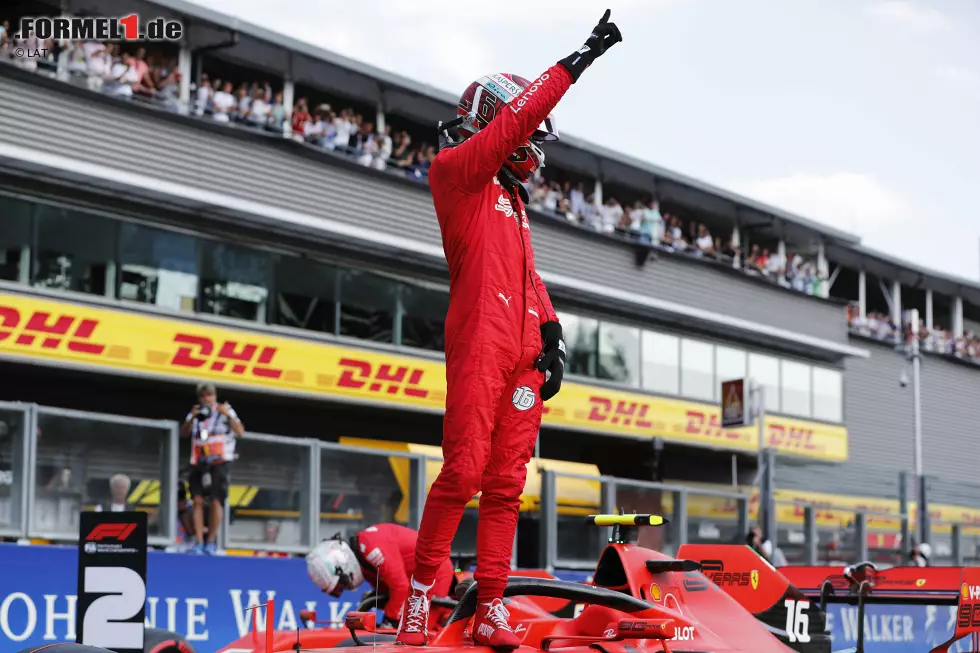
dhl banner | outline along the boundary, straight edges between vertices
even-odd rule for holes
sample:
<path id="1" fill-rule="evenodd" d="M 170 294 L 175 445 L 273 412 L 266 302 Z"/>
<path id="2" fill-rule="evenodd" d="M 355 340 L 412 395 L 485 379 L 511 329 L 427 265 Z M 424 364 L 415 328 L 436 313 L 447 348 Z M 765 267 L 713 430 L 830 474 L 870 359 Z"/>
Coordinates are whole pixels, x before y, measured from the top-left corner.
<path id="1" fill-rule="evenodd" d="M 371 401 L 397 407 L 442 411 L 445 405 L 444 363 L 393 353 L 372 351 L 209 324 L 13 294 L 0 294 L 0 354 L 9 358 L 94 367 L 117 373 L 139 373 L 176 379 L 207 380 L 346 400 Z M 759 448 L 756 428 L 722 429 L 717 406 L 566 382 L 560 394 L 546 404 L 544 420 L 547 425 L 640 438 L 659 437 L 673 442 L 749 452 Z M 844 427 L 774 416 L 766 419 L 767 444 L 780 452 L 833 461 L 847 459 L 847 432 Z"/>

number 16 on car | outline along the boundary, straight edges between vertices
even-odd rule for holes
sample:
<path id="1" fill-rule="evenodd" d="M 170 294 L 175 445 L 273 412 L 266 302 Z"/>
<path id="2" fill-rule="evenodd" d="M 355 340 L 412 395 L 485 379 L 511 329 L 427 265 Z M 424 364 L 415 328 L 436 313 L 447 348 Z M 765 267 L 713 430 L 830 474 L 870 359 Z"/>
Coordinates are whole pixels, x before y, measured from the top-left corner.
<path id="1" fill-rule="evenodd" d="M 810 601 L 802 600 L 786 599 L 784 603 L 787 612 L 785 629 L 790 643 L 809 643 L 811 640 L 809 632 L 809 618 L 806 612 L 810 607 Z"/>
<path id="2" fill-rule="evenodd" d="M 99 647 L 120 653 L 141 653 L 144 649 L 144 627 L 146 592 L 147 552 L 147 514 L 142 512 L 82 512 L 80 518 L 80 532 L 78 550 L 78 581 L 76 619 L 77 643 Z"/>

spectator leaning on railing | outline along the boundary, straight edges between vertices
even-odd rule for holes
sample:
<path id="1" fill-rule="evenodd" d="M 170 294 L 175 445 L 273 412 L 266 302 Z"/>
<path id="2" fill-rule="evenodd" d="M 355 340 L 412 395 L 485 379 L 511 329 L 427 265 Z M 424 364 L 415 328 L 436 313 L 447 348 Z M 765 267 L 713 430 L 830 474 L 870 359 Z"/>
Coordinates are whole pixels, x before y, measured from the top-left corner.
<path id="1" fill-rule="evenodd" d="M 244 426 L 234 409 L 226 402 L 218 404 L 215 385 L 208 383 L 197 385 L 197 395 L 199 403 L 192 407 L 180 429 L 181 437 L 191 437 L 191 469 L 188 479 L 188 484 L 193 500 L 193 521 L 196 539 L 195 553 L 211 553 L 215 551 L 218 532 L 221 523 L 223 506 L 228 492 L 230 463 L 235 460 L 236 438 L 244 433 Z M 207 536 L 205 541 L 204 516 L 205 496 L 209 499 L 210 507 Z"/>
<path id="2" fill-rule="evenodd" d="M 850 330 L 859 335 L 884 341 L 908 343 L 913 336 L 918 338 L 924 351 L 968 361 L 980 365 L 980 337 L 968 331 L 958 338 L 950 331 L 935 326 L 931 329 L 921 324 L 918 334 L 913 334 L 909 323 L 905 321 L 900 325 L 894 323 L 890 317 L 881 313 L 871 312 L 862 318 L 858 308 L 854 303 L 848 306 L 847 317 Z"/>

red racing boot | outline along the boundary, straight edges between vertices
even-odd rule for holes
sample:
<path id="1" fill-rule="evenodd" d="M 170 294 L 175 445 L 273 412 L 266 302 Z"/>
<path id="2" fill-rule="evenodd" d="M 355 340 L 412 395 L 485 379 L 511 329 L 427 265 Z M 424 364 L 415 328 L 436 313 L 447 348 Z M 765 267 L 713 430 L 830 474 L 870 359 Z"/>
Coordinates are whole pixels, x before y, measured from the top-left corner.
<path id="1" fill-rule="evenodd" d="M 520 646 L 520 641 L 508 623 L 509 614 L 501 599 L 496 599 L 489 603 L 482 603 L 478 605 L 478 610 L 472 624 L 472 635 L 474 643 L 489 646 L 499 651 L 512 651 Z"/>
<path id="2" fill-rule="evenodd" d="M 431 598 L 430 594 L 434 586 L 434 582 L 428 586 L 422 585 L 412 577 L 411 584 L 411 591 L 403 607 L 395 642 L 397 644 L 415 646 L 426 646 L 428 639 L 428 632 L 427 627 L 430 610 Z"/>

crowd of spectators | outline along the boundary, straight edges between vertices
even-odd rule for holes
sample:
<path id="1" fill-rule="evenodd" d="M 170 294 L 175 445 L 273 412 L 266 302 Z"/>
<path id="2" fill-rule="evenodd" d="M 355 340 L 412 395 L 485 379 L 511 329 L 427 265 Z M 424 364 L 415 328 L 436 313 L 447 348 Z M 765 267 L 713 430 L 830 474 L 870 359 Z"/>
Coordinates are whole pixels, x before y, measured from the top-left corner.
<path id="1" fill-rule="evenodd" d="M 754 276 L 761 276 L 786 287 L 820 297 L 825 289 L 826 278 L 818 271 L 816 263 L 798 253 L 787 253 L 785 259 L 776 251 L 753 244 L 745 255 L 729 234 L 724 237 L 713 234 L 705 223 L 685 219 L 674 213 L 661 210 L 660 203 L 655 199 L 646 202 L 638 200 L 625 206 L 613 196 L 599 204 L 593 194 L 587 192 L 584 183 L 561 183 L 545 180 L 540 175 L 529 184 L 530 207 L 543 213 L 557 216 L 601 234 L 618 236 L 638 241 L 666 251 L 721 261 Z"/>
<path id="2" fill-rule="evenodd" d="M 287 112 L 283 92 L 266 82 L 222 79 L 203 73 L 191 87 L 189 113 L 221 123 L 273 133 L 352 158 L 366 167 L 397 172 L 424 181 L 437 150 L 433 144 L 415 141 L 407 130 L 393 130 L 391 125 L 381 125 L 356 110 L 327 103 L 314 104 L 301 96 Z M 744 253 L 729 235 L 713 234 L 707 225 L 661 209 L 658 200 L 622 204 L 616 197 L 606 197 L 600 205 L 582 183 L 549 181 L 539 174 L 529 185 L 530 207 L 544 214 L 563 219 L 600 234 L 637 241 L 668 252 L 714 260 L 797 291 L 818 296 L 826 296 L 826 272 L 818 270 L 815 262 L 798 253 L 782 255 L 755 243 Z M 81 42 L 41 43 L 10 34 L 7 22 L 0 29 L 0 60 L 12 60 L 14 65 L 62 76 L 88 89 L 127 99 L 152 101 L 170 111 L 180 110 L 180 80 L 176 55 L 150 54 L 140 46 L 128 51 L 116 44 L 91 41 Z M 19 47 L 47 53 L 43 57 L 15 57 L 12 52 Z"/>
<path id="3" fill-rule="evenodd" d="M 969 331 L 958 337 L 951 331 L 934 325 L 931 329 L 921 322 L 917 336 L 923 351 L 957 358 L 980 364 L 980 336 Z M 863 318 L 857 306 L 852 304 L 848 306 L 848 324 L 852 332 L 863 336 L 896 343 L 909 342 L 912 337 L 916 337 L 908 320 L 903 320 L 900 325 L 888 315 L 877 312 L 867 312 Z"/>

